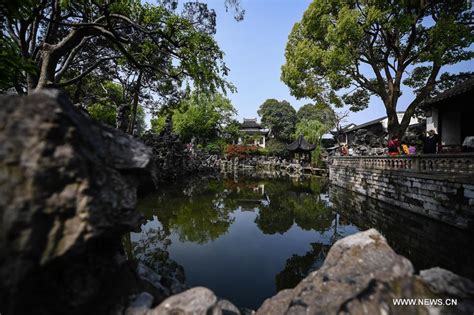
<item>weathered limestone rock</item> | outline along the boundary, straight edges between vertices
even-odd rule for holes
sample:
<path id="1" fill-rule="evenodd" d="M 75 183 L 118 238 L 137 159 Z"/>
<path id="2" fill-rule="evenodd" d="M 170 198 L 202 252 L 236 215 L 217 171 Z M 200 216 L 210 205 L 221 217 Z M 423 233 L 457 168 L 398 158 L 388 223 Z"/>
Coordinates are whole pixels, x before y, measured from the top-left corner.
<path id="1" fill-rule="evenodd" d="M 10 314 L 53 314 L 57 313 L 80 314 L 90 313 L 101 314 L 109 313 L 137 279 L 121 253 L 121 235 L 139 227 L 142 217 L 135 209 L 138 178 L 142 176 L 150 176 L 151 153 L 148 148 L 128 135 L 93 121 L 82 111 L 73 107 L 66 97 L 55 91 L 49 90 L 23 97 L 11 96 L 0 98 L 0 305 L 0 312 Z"/>
<path id="2" fill-rule="evenodd" d="M 153 303 L 153 299 L 154 299 L 152 295 L 146 292 L 143 292 L 138 295 L 135 298 L 130 304 L 126 310 L 125 311 L 124 315 L 146 315 Z"/>
<path id="3" fill-rule="evenodd" d="M 204 315 L 217 303 L 218 299 L 212 291 L 203 287 L 196 287 L 170 297 L 165 300 L 158 306 L 149 313 L 155 315 L 189 314 Z"/>
<path id="4" fill-rule="evenodd" d="M 331 249 L 322 267 L 311 274 L 297 285 L 294 289 L 281 291 L 275 296 L 265 301 L 256 314 L 358 314 L 413 314 L 437 312 L 448 314 L 454 309 L 430 306 L 395 306 L 393 302 L 394 298 L 425 298 L 434 299 L 447 296 L 434 291 L 429 284 L 440 277 L 432 276 L 432 272 L 426 273 L 420 277 L 413 276 L 413 268 L 411 263 L 405 258 L 396 254 L 388 245 L 383 237 L 376 230 L 372 229 L 342 239 L 335 243 Z M 469 293 L 465 286 L 461 289 L 462 293 L 444 288 L 444 293 L 452 297 L 473 299 L 473 295 Z M 462 311 L 472 311 L 468 303 Z M 446 284 L 442 283 L 441 287 L 446 288 Z"/>
<path id="5" fill-rule="evenodd" d="M 447 270 L 437 267 L 429 269 L 420 271 L 420 277 L 423 281 L 427 283 L 434 292 L 441 294 L 445 294 L 454 296 L 458 296 L 462 298 L 468 298 L 474 296 L 474 282 L 473 282 L 466 278 L 461 277 Z"/>
<path id="6" fill-rule="evenodd" d="M 185 145 L 177 134 L 173 134 L 171 125 L 167 124 L 167 127 L 158 135 L 151 132 L 146 132 L 142 137 L 143 142 L 153 150 L 152 158 L 154 166 L 157 171 L 156 176 L 160 182 L 176 179 L 182 179 L 190 175 L 198 173 L 211 173 L 219 170 L 219 159 L 215 156 L 210 155 L 196 148 L 191 144 Z"/>
<path id="7" fill-rule="evenodd" d="M 170 297 L 165 300 L 159 305 L 153 309 L 149 310 L 145 315 L 173 315 L 175 314 L 186 315 L 240 315 L 241 313 L 239 309 L 229 301 L 221 299 L 218 299 L 212 291 L 204 287 L 195 287 L 178 294 Z"/>

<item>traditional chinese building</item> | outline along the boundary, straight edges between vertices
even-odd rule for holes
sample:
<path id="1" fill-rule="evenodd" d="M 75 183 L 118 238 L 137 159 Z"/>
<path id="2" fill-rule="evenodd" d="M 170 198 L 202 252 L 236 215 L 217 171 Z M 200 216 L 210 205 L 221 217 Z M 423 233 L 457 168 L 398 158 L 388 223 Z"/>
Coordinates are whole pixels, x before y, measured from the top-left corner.
<path id="1" fill-rule="evenodd" d="M 297 159 L 300 162 L 311 162 L 311 153 L 316 147 L 316 145 L 308 143 L 301 134 L 295 141 L 286 146 L 286 150 L 290 151 L 291 158 Z"/>
<path id="2" fill-rule="evenodd" d="M 435 130 L 440 137 L 441 143 L 440 151 L 449 152 L 454 152 L 461 151 L 464 144 L 464 150 L 472 149 L 471 144 L 474 137 L 474 125 L 473 121 L 474 113 L 474 78 L 463 82 L 428 100 L 425 104 L 427 120 L 426 123 L 426 131 Z"/>
<path id="3" fill-rule="evenodd" d="M 385 116 L 359 125 L 356 125 L 352 123 L 348 125 L 343 128 L 338 132 L 332 132 L 335 136 L 338 143 L 345 143 L 351 146 L 353 145 L 358 133 L 360 133 L 360 130 L 367 130 L 372 135 L 379 139 L 383 139 L 388 133 L 388 118 L 389 117 Z M 409 124 L 409 129 L 416 125 L 420 123 L 417 117 L 411 117 Z M 404 115 L 404 112 L 397 112 L 398 120 L 401 121 Z M 382 142 L 385 143 L 385 141 Z"/>
<path id="4" fill-rule="evenodd" d="M 269 129 L 265 129 L 262 125 L 258 123 L 256 118 L 252 119 L 246 119 L 244 118 L 240 128 L 240 132 L 242 133 L 242 137 L 239 137 L 238 142 L 240 144 L 248 144 L 255 145 L 260 147 L 265 148 L 266 143 L 266 139 L 269 133 Z"/>

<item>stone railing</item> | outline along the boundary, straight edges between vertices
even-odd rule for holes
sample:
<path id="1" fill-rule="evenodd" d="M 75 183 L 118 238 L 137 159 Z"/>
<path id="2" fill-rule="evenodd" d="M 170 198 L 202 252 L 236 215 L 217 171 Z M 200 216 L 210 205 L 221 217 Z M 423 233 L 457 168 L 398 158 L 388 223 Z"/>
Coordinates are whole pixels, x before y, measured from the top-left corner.
<path id="1" fill-rule="evenodd" d="M 460 154 L 429 154 L 409 156 L 353 156 L 335 157 L 331 158 L 330 163 L 332 167 L 351 167 L 367 169 L 373 169 L 418 172 L 421 173 L 438 173 L 461 174 L 474 174 L 474 153 L 462 153 Z"/>

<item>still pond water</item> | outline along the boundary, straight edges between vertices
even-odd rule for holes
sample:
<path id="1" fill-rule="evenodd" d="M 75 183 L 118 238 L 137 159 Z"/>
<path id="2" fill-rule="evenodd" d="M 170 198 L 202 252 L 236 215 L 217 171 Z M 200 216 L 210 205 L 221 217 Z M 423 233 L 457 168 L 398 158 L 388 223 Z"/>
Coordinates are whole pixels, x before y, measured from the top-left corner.
<path id="1" fill-rule="evenodd" d="M 252 174 L 238 177 L 233 175 L 216 179 L 202 179 L 163 188 L 160 192 L 149 195 L 139 201 L 139 207 L 147 219 L 140 233 L 132 233 L 131 237 L 133 256 L 159 272 L 169 273 L 171 268 L 177 272 L 188 286 L 205 286 L 213 290 L 219 297 L 227 299 L 240 306 L 255 309 L 266 299 L 280 290 L 293 287 L 308 274 L 321 266 L 332 244 L 340 238 L 373 227 L 379 230 L 397 252 L 409 258 L 418 270 L 436 266 L 441 266 L 473 279 L 474 261 L 468 235 L 464 232 L 380 202 L 328 184 L 326 179 L 316 177 L 304 178 L 276 177 Z M 160 270 L 159 266 L 167 266 L 166 271 Z"/>

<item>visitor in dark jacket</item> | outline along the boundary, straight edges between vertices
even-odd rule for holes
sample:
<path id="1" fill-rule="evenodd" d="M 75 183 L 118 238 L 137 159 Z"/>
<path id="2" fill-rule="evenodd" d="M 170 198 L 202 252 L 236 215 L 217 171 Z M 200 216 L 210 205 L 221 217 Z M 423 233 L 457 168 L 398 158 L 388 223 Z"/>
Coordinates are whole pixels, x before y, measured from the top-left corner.
<path id="1" fill-rule="evenodd" d="M 428 154 L 433 154 L 437 152 L 437 146 L 439 141 L 439 137 L 434 130 L 430 130 L 427 135 L 428 136 L 422 137 L 423 145 L 423 153 Z"/>

